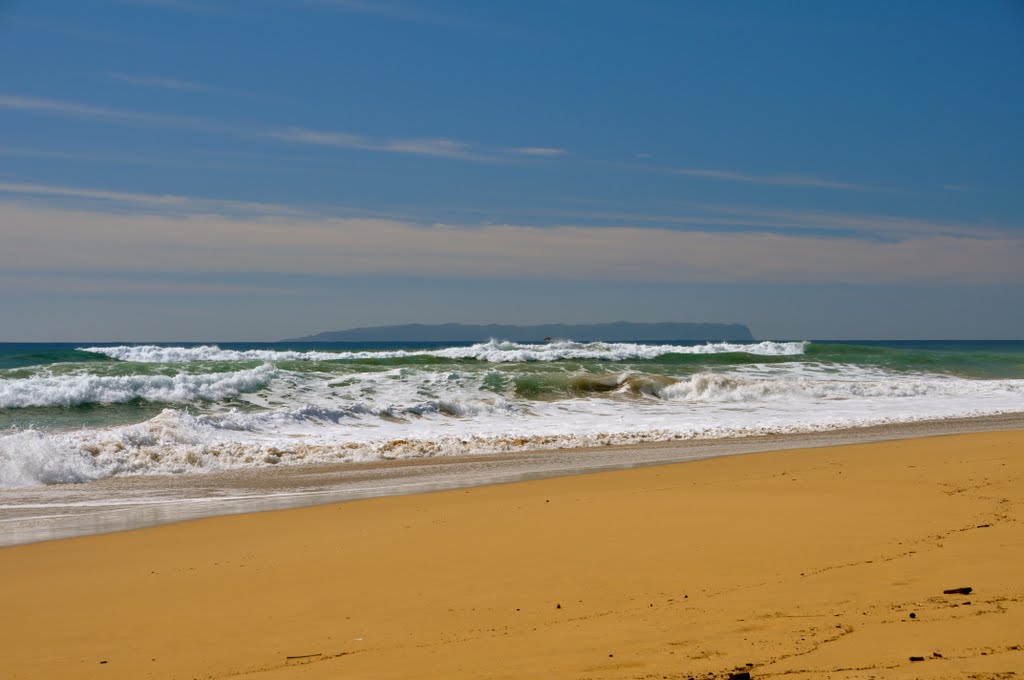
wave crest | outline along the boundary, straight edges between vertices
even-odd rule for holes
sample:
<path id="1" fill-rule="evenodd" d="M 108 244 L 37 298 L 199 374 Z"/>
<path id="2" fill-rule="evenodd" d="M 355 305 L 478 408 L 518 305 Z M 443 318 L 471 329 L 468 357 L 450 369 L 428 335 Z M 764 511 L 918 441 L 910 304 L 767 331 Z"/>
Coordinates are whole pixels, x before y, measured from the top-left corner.
<path id="1" fill-rule="evenodd" d="M 796 399 L 820 401 L 854 399 L 931 397 L 964 397 L 973 394 L 988 396 L 998 393 L 1024 396 L 1024 381 L 993 381 L 987 382 L 950 379 L 918 379 L 908 378 L 896 380 L 837 380 L 784 377 L 760 378 L 712 373 L 700 373 L 650 391 L 661 399 L 676 401 L 739 402 L 754 404 L 777 400 Z"/>
<path id="2" fill-rule="evenodd" d="M 267 363 L 257 368 L 227 373 L 156 375 L 101 376 L 91 374 L 53 375 L 39 375 L 26 378 L 0 379 L 0 408 L 49 407 L 67 407 L 85 404 L 106 404 L 125 403 L 137 400 L 160 403 L 184 403 L 197 400 L 212 401 L 236 397 L 242 393 L 253 392 L 266 387 L 277 373 L 277 369 Z"/>
<path id="3" fill-rule="evenodd" d="M 696 345 L 651 345 L 632 343 L 617 343 L 560 341 L 544 344 L 529 344 L 492 340 L 470 346 L 421 350 L 340 351 L 335 352 L 286 350 L 232 350 L 213 345 L 191 347 L 143 345 L 125 345 L 109 347 L 83 347 L 78 350 L 103 355 L 122 361 L 145 363 L 184 363 L 208 361 L 332 361 L 426 357 L 453 359 L 470 359 L 494 363 L 513 363 L 568 360 L 597 360 L 618 361 L 656 358 L 668 354 L 710 354 L 739 353 L 764 356 L 787 356 L 804 354 L 808 342 L 781 342 L 767 341 L 745 344 L 725 342 Z"/>

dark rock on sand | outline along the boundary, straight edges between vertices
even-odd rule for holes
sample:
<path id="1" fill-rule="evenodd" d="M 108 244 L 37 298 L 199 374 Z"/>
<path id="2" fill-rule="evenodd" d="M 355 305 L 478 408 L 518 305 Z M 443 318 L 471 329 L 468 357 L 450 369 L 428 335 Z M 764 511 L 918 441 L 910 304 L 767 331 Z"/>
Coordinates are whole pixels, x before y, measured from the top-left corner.
<path id="1" fill-rule="evenodd" d="M 966 595 L 971 593 L 973 590 L 973 588 L 968 586 L 966 587 L 962 587 L 943 590 L 943 594 L 962 594 Z"/>

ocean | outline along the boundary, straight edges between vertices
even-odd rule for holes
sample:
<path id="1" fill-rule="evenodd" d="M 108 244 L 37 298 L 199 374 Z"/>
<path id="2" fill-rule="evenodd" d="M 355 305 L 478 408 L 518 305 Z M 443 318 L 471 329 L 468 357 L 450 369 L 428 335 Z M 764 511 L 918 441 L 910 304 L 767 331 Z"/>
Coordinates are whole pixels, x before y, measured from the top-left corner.
<path id="1" fill-rule="evenodd" d="M 116 478 L 162 475 L 187 476 L 211 472 L 331 463 L 363 463 L 390 460 L 828 431 L 855 427 L 1024 412 L 1024 341 L 844 342 L 767 341 L 752 343 L 516 343 L 496 341 L 474 344 L 263 343 L 257 344 L 0 344 L 0 489 L 24 489 Z"/>

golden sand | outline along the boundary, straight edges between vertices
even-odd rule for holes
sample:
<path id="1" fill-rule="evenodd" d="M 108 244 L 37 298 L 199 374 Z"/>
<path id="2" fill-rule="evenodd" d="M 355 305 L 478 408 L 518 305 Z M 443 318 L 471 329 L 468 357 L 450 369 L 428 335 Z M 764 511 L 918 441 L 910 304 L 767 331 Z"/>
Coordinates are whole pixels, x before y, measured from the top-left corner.
<path id="1" fill-rule="evenodd" d="M 0 676 L 8 678 L 726 678 L 745 671 L 753 678 L 1024 678 L 1024 432 L 1011 431 L 747 455 L 680 464 L 205 520 L 0 550 Z M 968 595 L 942 593 L 964 585 L 974 590 Z"/>

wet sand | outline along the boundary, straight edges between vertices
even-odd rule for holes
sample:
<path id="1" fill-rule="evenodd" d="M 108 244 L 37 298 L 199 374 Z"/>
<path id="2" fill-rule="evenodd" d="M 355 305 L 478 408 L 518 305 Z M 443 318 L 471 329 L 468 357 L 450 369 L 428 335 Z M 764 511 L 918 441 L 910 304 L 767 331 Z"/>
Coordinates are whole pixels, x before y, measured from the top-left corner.
<path id="1" fill-rule="evenodd" d="M 65 484 L 0 490 L 0 546 L 132 529 L 211 516 L 292 508 L 364 498 L 408 494 L 487 485 L 781 449 L 818 447 L 944 434 L 1024 428 L 1024 413 L 982 417 L 938 420 L 797 434 L 686 440 L 625 446 L 389 460 L 364 464 L 342 463 L 327 465 L 272 466 L 189 474 L 116 477 L 83 484 Z"/>
<path id="2" fill-rule="evenodd" d="M 1011 678 L 1024 670 L 1024 430 L 942 436 L 723 457 L 682 463 L 207 519 L 0 549 L 0 634 L 4 673 L 11 678 L 93 677 L 158 678 L 478 678 L 725 678 L 744 672 L 755 678 Z M 968 594 L 942 593 L 969 586 Z"/>

